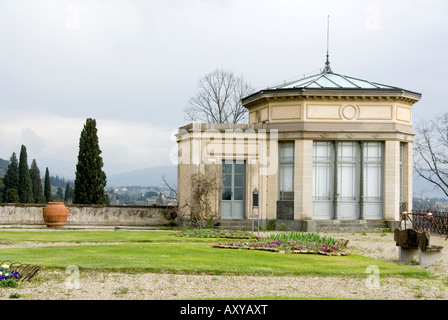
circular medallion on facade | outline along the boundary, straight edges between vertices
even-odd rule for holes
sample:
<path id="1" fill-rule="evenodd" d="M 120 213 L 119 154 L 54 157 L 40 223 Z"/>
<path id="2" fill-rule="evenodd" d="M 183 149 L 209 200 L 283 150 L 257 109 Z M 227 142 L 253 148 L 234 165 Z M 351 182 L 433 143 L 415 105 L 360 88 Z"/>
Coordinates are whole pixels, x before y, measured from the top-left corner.
<path id="1" fill-rule="evenodd" d="M 357 113 L 357 111 L 355 107 L 351 105 L 348 105 L 343 107 L 342 112 L 343 117 L 349 120 L 350 120 L 354 119 Z"/>

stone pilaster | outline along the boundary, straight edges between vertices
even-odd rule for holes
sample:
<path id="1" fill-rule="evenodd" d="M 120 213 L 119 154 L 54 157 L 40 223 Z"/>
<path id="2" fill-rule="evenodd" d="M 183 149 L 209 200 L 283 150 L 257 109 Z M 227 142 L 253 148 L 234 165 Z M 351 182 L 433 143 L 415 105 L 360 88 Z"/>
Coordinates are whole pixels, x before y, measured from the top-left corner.
<path id="1" fill-rule="evenodd" d="M 406 204 L 406 210 L 410 211 L 413 207 L 413 176 L 413 146 L 412 142 L 408 142 L 403 144 L 403 200 Z"/>
<path id="2" fill-rule="evenodd" d="M 295 140 L 295 155 L 294 178 L 294 220 L 311 220 L 313 208 L 312 199 L 312 174 L 313 170 L 312 166 L 313 146 L 313 140 Z"/>
<path id="3" fill-rule="evenodd" d="M 387 220 L 399 220 L 400 189 L 400 141 L 385 141 L 384 164 L 384 218 Z"/>

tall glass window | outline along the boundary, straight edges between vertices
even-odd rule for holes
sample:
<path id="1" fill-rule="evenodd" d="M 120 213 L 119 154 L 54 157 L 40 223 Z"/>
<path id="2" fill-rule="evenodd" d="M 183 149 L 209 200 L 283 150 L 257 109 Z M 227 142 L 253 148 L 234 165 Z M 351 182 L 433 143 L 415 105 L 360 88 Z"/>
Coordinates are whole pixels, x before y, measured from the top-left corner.
<path id="1" fill-rule="evenodd" d="M 294 141 L 291 142 L 279 142 L 279 200 L 294 200 Z"/>
<path id="2" fill-rule="evenodd" d="M 383 196 L 383 174 L 384 148 L 382 142 L 338 141 L 314 141 L 313 146 L 313 219 L 381 219 L 383 214 L 382 206 Z"/>
<path id="3" fill-rule="evenodd" d="M 338 187 L 339 198 L 341 201 L 348 200 L 356 200 L 357 196 L 358 188 L 359 184 L 357 183 L 359 178 L 357 174 L 358 163 L 358 143 L 354 142 L 340 142 L 338 145 Z"/>
<path id="4" fill-rule="evenodd" d="M 333 146 L 332 142 L 319 141 L 315 141 L 313 151 L 313 195 L 313 200 L 330 200 L 332 192 L 332 162 L 332 150 Z"/>
<path id="5" fill-rule="evenodd" d="M 363 183 L 364 197 L 365 202 L 377 201 L 381 201 L 382 197 L 382 177 L 383 163 L 382 165 L 383 154 L 382 143 L 376 142 L 365 142 L 363 145 L 363 173 L 364 179 Z"/>

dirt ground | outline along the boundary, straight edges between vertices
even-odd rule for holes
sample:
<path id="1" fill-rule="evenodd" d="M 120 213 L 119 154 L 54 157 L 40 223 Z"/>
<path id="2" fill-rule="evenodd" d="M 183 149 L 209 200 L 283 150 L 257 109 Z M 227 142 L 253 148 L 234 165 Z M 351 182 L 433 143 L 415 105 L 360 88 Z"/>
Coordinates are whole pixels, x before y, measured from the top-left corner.
<path id="1" fill-rule="evenodd" d="M 447 281 L 448 277 L 448 249 L 444 249 L 442 259 L 429 266 L 418 266 L 436 275 L 437 279 L 413 279 L 401 277 L 393 277 L 381 278 L 381 271 L 378 275 L 378 282 L 372 281 L 371 273 L 366 273 L 366 277 L 334 276 L 231 276 L 146 273 L 130 274 L 89 271 L 74 272 L 67 274 L 63 271 L 44 271 L 40 280 L 23 283 L 17 288 L 0 288 L 0 299 L 63 300 L 124 300 L 161 299 L 246 298 L 282 296 L 293 297 L 328 297 L 344 299 L 357 299 L 442 300 L 448 299 Z M 350 252 L 398 264 L 398 249 L 395 244 L 392 233 L 377 234 L 343 233 L 326 233 L 330 236 L 349 240 L 348 248 Z M 445 237 L 431 236 L 431 244 L 447 245 Z M 22 246 L 42 245 L 43 244 L 29 243 Z M 60 243 L 52 245 L 69 245 Z"/>

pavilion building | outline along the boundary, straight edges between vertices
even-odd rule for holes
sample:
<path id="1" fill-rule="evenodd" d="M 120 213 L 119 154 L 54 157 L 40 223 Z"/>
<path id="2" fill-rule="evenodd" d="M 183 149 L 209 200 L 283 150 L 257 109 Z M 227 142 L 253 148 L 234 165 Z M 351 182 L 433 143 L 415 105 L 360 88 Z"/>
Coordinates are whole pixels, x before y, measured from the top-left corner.
<path id="1" fill-rule="evenodd" d="M 277 228 L 308 231 L 363 229 L 382 227 L 390 227 L 399 220 L 400 210 L 412 210 L 412 147 L 414 135 L 412 128 L 412 106 L 421 99 L 421 94 L 400 88 L 360 79 L 332 72 L 327 61 L 324 70 L 318 74 L 258 91 L 242 99 L 242 105 L 248 109 L 248 123 L 235 125 L 225 124 L 205 124 L 193 123 L 180 128 L 177 135 L 179 155 L 178 172 L 178 202 L 181 216 L 190 217 L 198 196 L 194 189 L 198 186 L 198 177 L 208 178 L 212 186 L 206 196 L 207 208 L 200 214 L 205 217 L 219 219 L 223 226 L 232 222 L 248 227 L 254 217 L 265 223 L 271 220 L 277 220 Z"/>

